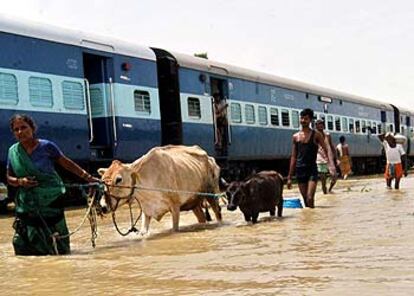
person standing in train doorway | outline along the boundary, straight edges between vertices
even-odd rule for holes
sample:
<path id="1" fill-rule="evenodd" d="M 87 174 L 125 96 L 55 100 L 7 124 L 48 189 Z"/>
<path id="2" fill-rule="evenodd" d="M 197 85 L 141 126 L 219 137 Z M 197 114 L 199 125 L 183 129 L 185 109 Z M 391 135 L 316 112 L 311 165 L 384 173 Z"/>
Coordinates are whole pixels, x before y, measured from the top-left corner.
<path id="1" fill-rule="evenodd" d="M 314 116 L 313 110 L 308 108 L 301 111 L 300 116 L 300 122 L 302 129 L 292 136 L 292 150 L 290 162 L 289 173 L 287 179 L 287 186 L 290 190 L 292 186 L 292 176 L 296 171 L 296 176 L 300 192 L 303 198 L 306 207 L 314 208 L 314 198 L 317 185 L 318 176 L 318 172 L 316 163 L 316 159 L 319 146 L 321 146 L 326 155 L 328 155 L 327 147 L 321 134 L 317 131 L 311 129 L 310 125 Z"/>
<path id="2" fill-rule="evenodd" d="M 321 180 L 322 190 L 324 194 L 331 193 L 334 186 L 336 184 L 337 178 L 336 164 L 337 160 L 335 152 L 335 148 L 332 142 L 331 137 L 329 133 L 324 131 L 325 127 L 325 123 L 323 119 L 318 119 L 316 122 L 316 130 L 320 132 L 323 138 L 327 148 L 329 154 L 325 154 L 321 146 L 319 146 L 316 162 L 320 179 Z M 328 189 L 327 187 L 327 180 L 330 175 L 330 184 Z"/>
<path id="3" fill-rule="evenodd" d="M 217 150 L 222 150 L 225 148 L 226 142 L 226 130 L 228 125 L 227 116 L 227 110 L 228 104 L 225 100 L 221 98 L 219 93 L 215 92 L 213 95 L 213 101 L 215 120 L 216 126 L 215 130 L 216 134 L 215 136 L 216 140 L 215 145 Z"/>
<path id="4" fill-rule="evenodd" d="M 404 167 L 406 154 L 401 144 L 397 144 L 395 137 L 392 133 L 388 133 L 377 136 L 382 142 L 386 157 L 386 165 L 385 169 L 384 176 L 386 180 L 386 185 L 387 189 L 392 189 L 392 180 L 395 179 L 394 189 L 399 189 L 400 181 L 403 175 L 404 171 L 406 176 L 407 174 Z"/>

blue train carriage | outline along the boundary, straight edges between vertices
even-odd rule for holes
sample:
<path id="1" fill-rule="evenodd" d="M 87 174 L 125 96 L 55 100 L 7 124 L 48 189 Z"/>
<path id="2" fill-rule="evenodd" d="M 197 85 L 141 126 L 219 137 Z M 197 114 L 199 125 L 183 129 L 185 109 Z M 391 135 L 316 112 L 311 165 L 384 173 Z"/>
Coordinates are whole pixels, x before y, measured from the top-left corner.
<path id="1" fill-rule="evenodd" d="M 157 80 L 156 58 L 154 52 L 149 48 L 141 47 L 116 40 L 30 22 L 20 22 L 2 16 L 0 20 L 0 41 L 2 54 L 0 56 L 0 126 L 2 138 L 0 145 L 1 176 L 4 182 L 5 163 L 8 147 L 15 141 L 9 131 L 8 120 L 15 112 L 30 114 L 36 121 L 39 127 L 38 136 L 55 141 L 67 155 L 82 165 L 103 161 L 107 162 L 113 158 L 131 161 L 144 153 L 150 148 L 160 144 L 160 119 Z"/>
<path id="2" fill-rule="evenodd" d="M 291 149 L 291 135 L 299 129 L 299 112 L 306 107 L 314 109 L 317 117 L 325 119 L 327 129 L 332 135 L 334 142 L 338 144 L 340 135 L 345 135 L 350 145 L 356 172 L 377 172 L 381 166 L 381 146 L 376 136 L 384 131 L 395 131 L 394 108 L 384 103 L 291 80 L 278 77 L 183 54 L 173 53 L 170 57 L 176 61 L 182 118 L 182 141 L 186 144 L 198 144 L 219 158 L 224 158 L 236 167 L 250 171 L 254 169 L 275 168 L 286 173 Z M 226 152 L 222 154 L 214 148 L 215 135 L 211 96 L 214 92 L 218 92 L 229 104 L 228 116 L 229 122 Z"/>
<path id="3" fill-rule="evenodd" d="M 414 129 L 413 125 L 414 121 L 414 112 L 405 108 L 398 108 L 398 116 L 396 120 L 400 121 L 399 122 L 399 134 L 403 135 L 407 138 L 407 142 L 405 143 L 404 147 L 408 156 L 410 166 L 412 166 L 414 162 Z"/>

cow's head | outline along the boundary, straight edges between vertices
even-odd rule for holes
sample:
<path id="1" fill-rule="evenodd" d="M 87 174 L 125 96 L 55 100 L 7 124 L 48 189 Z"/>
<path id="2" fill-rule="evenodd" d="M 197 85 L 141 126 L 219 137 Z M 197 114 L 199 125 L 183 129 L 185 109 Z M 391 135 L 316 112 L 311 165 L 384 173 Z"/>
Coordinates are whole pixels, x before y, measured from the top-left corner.
<path id="1" fill-rule="evenodd" d="M 105 186 L 105 192 L 104 196 L 100 199 L 100 205 L 102 208 L 103 213 L 107 213 L 111 211 L 115 211 L 118 207 L 130 201 L 131 198 L 134 191 L 134 187 L 136 182 L 136 174 L 133 170 L 129 165 L 123 164 L 119 160 L 114 160 L 109 168 L 103 168 L 97 169 Z"/>
<path id="2" fill-rule="evenodd" d="M 227 209 L 230 211 L 233 211 L 237 209 L 237 208 L 242 202 L 245 198 L 245 186 L 244 182 L 235 181 L 231 183 L 230 183 L 227 188 L 226 193 L 228 201 Z"/>

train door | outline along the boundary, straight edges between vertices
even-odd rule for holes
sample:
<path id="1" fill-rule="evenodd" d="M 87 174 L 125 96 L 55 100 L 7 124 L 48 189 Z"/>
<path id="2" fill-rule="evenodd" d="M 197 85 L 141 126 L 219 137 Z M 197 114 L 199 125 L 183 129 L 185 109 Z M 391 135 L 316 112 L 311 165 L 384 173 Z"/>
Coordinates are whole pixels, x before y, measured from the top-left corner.
<path id="1" fill-rule="evenodd" d="M 83 59 L 85 86 L 88 109 L 90 136 L 89 134 L 89 139 L 92 156 L 98 159 L 109 159 L 113 158 L 114 152 L 117 142 L 115 114 L 115 106 L 112 81 L 112 62 L 112 58 L 97 55 L 88 53 L 83 53 Z"/>
<path id="2" fill-rule="evenodd" d="M 217 156 L 226 156 L 228 149 L 228 145 L 231 144 L 231 134 L 229 122 L 228 117 L 228 80 L 212 77 L 210 79 L 210 85 L 212 97 L 213 123 L 215 148 Z"/>
<path id="3" fill-rule="evenodd" d="M 155 48 L 152 48 L 156 55 L 157 63 L 159 97 L 161 120 L 161 141 L 162 145 L 175 144 L 183 144 L 182 123 L 179 86 L 178 69 L 178 64 L 175 58 L 171 54 L 164 50 Z"/>

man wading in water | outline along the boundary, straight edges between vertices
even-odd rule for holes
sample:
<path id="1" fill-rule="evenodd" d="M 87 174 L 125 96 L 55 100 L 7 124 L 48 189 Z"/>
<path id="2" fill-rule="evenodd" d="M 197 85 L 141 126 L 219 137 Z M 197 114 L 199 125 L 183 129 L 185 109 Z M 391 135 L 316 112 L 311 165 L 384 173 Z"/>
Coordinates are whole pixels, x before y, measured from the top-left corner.
<path id="1" fill-rule="evenodd" d="M 290 163 L 289 172 L 287 179 L 287 185 L 290 190 L 292 186 L 291 179 L 294 172 L 296 171 L 297 182 L 306 207 L 314 208 L 314 197 L 316 189 L 318 177 L 318 172 L 316 162 L 318 148 L 320 145 L 327 156 L 328 154 L 326 145 L 321 133 L 310 128 L 310 124 L 312 121 L 314 114 L 312 109 L 303 109 L 300 114 L 300 123 L 303 129 L 292 136 L 292 151 Z"/>

